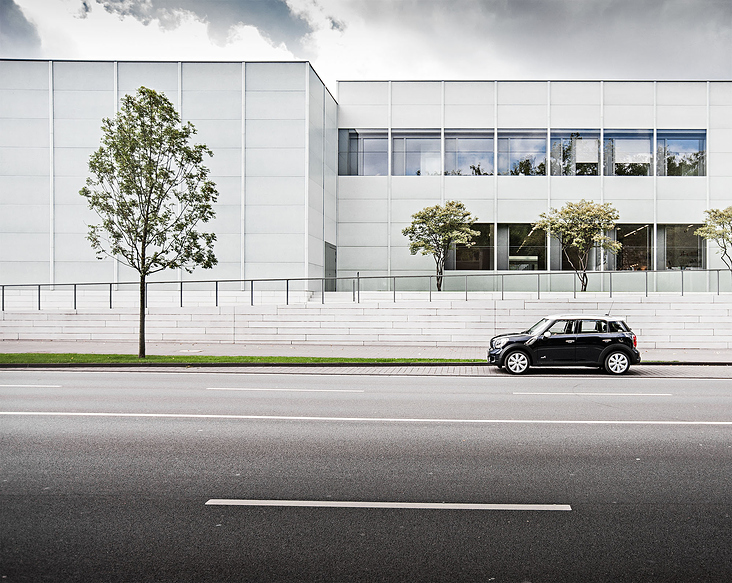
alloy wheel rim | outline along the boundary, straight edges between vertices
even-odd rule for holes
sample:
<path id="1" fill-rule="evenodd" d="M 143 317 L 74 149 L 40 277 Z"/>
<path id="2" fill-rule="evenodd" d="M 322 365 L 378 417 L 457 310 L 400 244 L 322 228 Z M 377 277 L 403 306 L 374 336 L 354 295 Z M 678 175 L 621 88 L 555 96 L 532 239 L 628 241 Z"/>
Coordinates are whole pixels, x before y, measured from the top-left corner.
<path id="1" fill-rule="evenodd" d="M 617 373 L 624 372 L 628 365 L 626 356 L 620 353 L 611 355 L 609 360 L 608 365 L 612 372 Z"/>
<path id="2" fill-rule="evenodd" d="M 528 365 L 527 361 L 526 356 L 521 353 L 514 353 L 509 356 L 507 363 L 508 368 L 513 372 L 522 372 L 526 369 Z"/>

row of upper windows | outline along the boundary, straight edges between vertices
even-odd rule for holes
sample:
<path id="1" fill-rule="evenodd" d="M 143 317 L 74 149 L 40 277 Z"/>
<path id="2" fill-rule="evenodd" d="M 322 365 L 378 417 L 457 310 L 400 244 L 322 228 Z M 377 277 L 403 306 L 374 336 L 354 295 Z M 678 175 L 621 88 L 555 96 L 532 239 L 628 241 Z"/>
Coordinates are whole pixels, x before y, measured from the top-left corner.
<path id="1" fill-rule="evenodd" d="M 602 161 L 605 176 L 653 176 L 655 154 L 655 176 L 706 176 L 706 130 L 660 130 L 656 132 L 656 148 L 653 148 L 653 130 L 621 130 L 605 131 L 601 140 L 600 130 L 551 131 L 548 138 L 546 131 L 497 131 L 497 145 L 492 130 L 470 132 L 444 131 L 444 161 L 441 132 L 392 132 L 391 171 L 392 176 L 419 176 L 432 175 L 469 176 L 513 175 L 534 176 L 599 176 Z M 386 131 L 367 131 L 340 129 L 339 134 L 339 175 L 379 176 L 388 175 L 389 145 Z"/>

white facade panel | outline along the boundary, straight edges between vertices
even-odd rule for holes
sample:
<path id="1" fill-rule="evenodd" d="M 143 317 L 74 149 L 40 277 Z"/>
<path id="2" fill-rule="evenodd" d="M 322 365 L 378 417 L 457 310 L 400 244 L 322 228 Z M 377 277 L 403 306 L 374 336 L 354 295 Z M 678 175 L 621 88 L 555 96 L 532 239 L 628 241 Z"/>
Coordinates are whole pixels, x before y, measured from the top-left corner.
<path id="1" fill-rule="evenodd" d="M 339 126 L 343 128 L 367 128 L 371 129 L 384 128 L 388 127 L 389 113 L 389 108 L 385 105 L 348 105 L 342 106 L 339 110 Z"/>
<path id="2" fill-rule="evenodd" d="M 433 176 L 405 177 L 395 177 L 391 179 L 393 199 L 412 199 L 435 200 L 434 204 L 439 203 L 441 198 L 441 178 Z"/>
<path id="3" fill-rule="evenodd" d="M 182 94 L 182 116 L 183 120 L 227 119 L 232 120 L 241 119 L 242 103 L 241 91 L 206 91 L 184 90 Z"/>
<path id="4" fill-rule="evenodd" d="M 114 87 L 114 64 L 110 62 L 61 62 L 53 62 L 53 85 L 55 91 L 112 91 Z"/>
<path id="5" fill-rule="evenodd" d="M 392 127 L 397 128 L 440 128 L 442 121 L 442 105 L 420 105 L 392 105 Z"/>
<path id="6" fill-rule="evenodd" d="M 260 90 L 269 91 L 304 91 L 306 88 L 306 71 L 307 63 L 277 63 L 276 67 L 269 63 L 246 63 L 246 78 L 245 82 L 247 91 L 256 91 Z"/>
<path id="7" fill-rule="evenodd" d="M 575 202 L 582 199 L 599 201 L 602 196 L 602 189 L 601 177 L 597 176 L 552 176 L 550 179 L 550 194 L 552 207 L 560 207 L 567 201 L 571 201 Z"/>
<path id="8" fill-rule="evenodd" d="M 17 204 L 21 201 L 25 204 L 34 205 L 48 203 L 49 196 L 50 178 L 48 174 L 35 176 L 3 175 L 0 172 L 0 206 Z"/>
<path id="9" fill-rule="evenodd" d="M 604 82 L 603 84 L 605 105 L 645 105 L 652 106 L 654 103 L 654 82 Z"/>
<path id="10" fill-rule="evenodd" d="M 656 83 L 657 101 L 657 105 L 662 106 L 678 106 L 682 105 L 695 106 L 701 106 L 705 107 L 707 102 L 707 82 L 664 82 Z"/>
<path id="11" fill-rule="evenodd" d="M 347 199 L 367 200 L 374 199 L 385 199 L 387 195 L 387 190 L 389 181 L 389 177 L 377 176 L 338 176 L 338 197 L 340 201 Z"/>
<path id="12" fill-rule="evenodd" d="M 247 91 L 246 96 L 246 116 L 248 120 L 261 119 L 305 119 L 305 91 Z"/>
<path id="13" fill-rule="evenodd" d="M 189 120 L 195 127 L 197 132 L 192 139 L 193 143 L 206 145 L 214 152 L 220 148 L 233 148 L 240 149 L 242 142 L 242 129 L 240 120 L 217 120 L 211 119 L 199 120 Z"/>
<path id="14" fill-rule="evenodd" d="M 599 107 L 601 100 L 601 86 L 599 82 L 551 82 L 551 103 L 554 105 L 589 105 Z"/>
<path id="15" fill-rule="evenodd" d="M 361 246 L 368 247 L 387 240 L 387 222 L 376 222 L 372 223 L 364 222 L 342 224 L 343 227 L 339 233 L 338 246 L 355 247 Z"/>
<path id="16" fill-rule="evenodd" d="M 534 199 L 528 199 L 519 195 L 512 199 L 499 199 L 497 202 L 497 215 L 501 223 L 530 223 L 538 220 L 540 214 L 549 210 L 545 196 L 544 200 Z"/>
<path id="17" fill-rule="evenodd" d="M 385 222 L 387 219 L 387 211 L 388 205 L 385 199 L 380 200 L 370 199 L 358 199 L 348 198 L 339 201 L 338 214 L 338 221 L 347 230 L 346 224 L 351 223 L 368 223 Z"/>
<path id="18" fill-rule="evenodd" d="M 503 105 L 546 105 L 547 101 L 547 83 L 543 82 L 498 82 L 498 103 L 499 107 Z"/>
<path id="19" fill-rule="evenodd" d="M 721 129 L 732 129 L 732 106 L 710 106 L 710 125 L 713 131 L 718 128 Z"/>
<path id="20" fill-rule="evenodd" d="M 547 181 L 547 177 L 537 176 L 499 176 L 497 179 L 497 195 L 498 199 L 512 199 L 516 197 L 526 200 L 547 200 L 548 196 Z"/>
<path id="21" fill-rule="evenodd" d="M 347 82 L 338 82 L 338 90 L 337 101 L 340 106 L 365 105 L 387 105 L 389 102 L 389 82 L 368 82 L 349 81 Z"/>
<path id="22" fill-rule="evenodd" d="M 200 90 L 204 88 L 208 91 L 241 91 L 242 83 L 243 67 L 242 63 L 186 62 L 181 64 L 182 72 L 182 84 L 184 92 L 188 89 Z"/>
<path id="23" fill-rule="evenodd" d="M 36 205 L 26 204 L 14 204 L 4 206 L 3 211 L 0 215 L 0 232 L 5 233 L 42 233 L 47 232 L 50 211 L 48 204 L 44 205 L 40 204 Z"/>
<path id="24" fill-rule="evenodd" d="M 48 119 L 40 118 L 12 119 L 14 118 L 0 118 L 0 148 L 7 147 L 21 148 L 34 147 L 48 148 L 50 137 L 49 123 Z"/>
<path id="25" fill-rule="evenodd" d="M 601 125 L 601 113 L 599 105 L 552 105 L 550 113 L 551 123 L 551 128 L 564 129 L 568 128 L 581 129 L 598 129 Z"/>
<path id="26" fill-rule="evenodd" d="M 49 61 L 9 61 L 0 61 L 0 90 L 18 90 L 18 89 L 43 91 L 47 93 L 49 85 Z"/>
<path id="27" fill-rule="evenodd" d="M 385 246 L 380 246 L 368 247 L 364 246 L 352 247 L 344 246 L 339 244 L 338 249 L 338 254 L 339 272 L 353 272 L 360 271 L 362 276 L 369 271 L 373 271 L 381 273 L 386 273 L 388 262 L 388 248 Z"/>
<path id="28" fill-rule="evenodd" d="M 445 176 L 445 200 L 458 200 L 467 201 L 492 199 L 495 191 L 493 178 L 490 176 Z"/>
<path id="29" fill-rule="evenodd" d="M 247 176 L 269 176 L 273 177 L 288 176 L 304 176 L 305 166 L 305 152 L 304 148 L 276 149 L 253 149 L 247 148 L 246 155 L 246 160 Z"/>
<path id="30" fill-rule="evenodd" d="M 303 231 L 305 220 L 305 206 L 289 205 L 285 207 L 277 206 L 258 206 L 252 205 L 247 207 L 246 220 L 246 230 L 247 234 L 269 234 L 286 235 L 301 232 Z"/>
<path id="31" fill-rule="evenodd" d="M 49 118 L 49 98 L 48 91 L 17 89 L 0 90 L 0 118 Z"/>
<path id="32" fill-rule="evenodd" d="M 392 105 L 441 105 L 442 101 L 442 83 L 438 82 L 392 82 Z"/>
<path id="33" fill-rule="evenodd" d="M 445 82 L 445 105 L 488 105 L 492 107 L 494 102 L 494 82 Z"/>
<path id="34" fill-rule="evenodd" d="M 304 144 L 305 136 L 305 124 L 304 120 L 247 120 L 246 127 L 246 142 L 247 148 L 288 148 L 296 144 Z"/>
<path id="35" fill-rule="evenodd" d="M 293 176 L 276 177 L 268 176 L 255 176 L 249 175 L 246 180 L 246 195 L 247 205 L 279 205 L 304 204 L 305 196 L 305 187 L 303 177 Z"/>
<path id="36" fill-rule="evenodd" d="M 220 148 L 214 152 L 214 157 L 204 157 L 204 164 L 211 170 L 211 177 L 217 177 L 230 176 L 228 177 L 240 176 L 241 172 L 241 150 L 237 148 L 228 149 Z"/>
<path id="37" fill-rule="evenodd" d="M 118 62 L 118 86 L 120 93 L 127 93 L 134 94 L 141 85 L 159 91 L 164 91 L 171 99 L 178 93 L 178 63 L 128 62 Z"/>
<path id="38" fill-rule="evenodd" d="M 706 106 L 690 105 L 681 105 L 665 106 L 659 105 L 657 108 L 657 127 L 660 129 L 701 129 L 706 128 L 707 110 Z"/>
<path id="39" fill-rule="evenodd" d="M 54 122 L 54 143 L 57 148 L 89 148 L 96 149 L 100 147 L 101 143 L 102 133 L 100 120 L 90 119 L 56 119 Z"/>
<path id="40" fill-rule="evenodd" d="M 445 127 L 452 129 L 474 129 L 478 128 L 483 129 L 493 128 L 495 122 L 494 117 L 494 109 L 493 105 L 445 105 Z"/>
<path id="41" fill-rule="evenodd" d="M 604 123 L 606 128 L 619 129 L 652 129 L 654 125 L 654 107 L 651 105 L 610 105 L 606 104 L 604 108 Z"/>
<path id="42" fill-rule="evenodd" d="M 103 118 L 112 118 L 115 113 L 115 99 L 113 91 L 54 91 L 54 119 L 88 119 L 95 120 L 100 128 Z"/>
<path id="43" fill-rule="evenodd" d="M 95 146 L 84 147 L 59 147 L 55 148 L 54 163 L 54 172 L 55 176 L 71 176 L 86 177 L 88 174 L 88 162 L 91 155 L 99 146 Z"/>
<path id="44" fill-rule="evenodd" d="M 36 176 L 49 175 L 49 148 L 26 148 L 0 147 L 0 175 Z"/>
<path id="45" fill-rule="evenodd" d="M 546 105 L 507 105 L 499 104 L 497 114 L 497 124 L 499 128 L 519 128 L 524 129 L 546 128 L 548 121 L 548 114 Z"/>

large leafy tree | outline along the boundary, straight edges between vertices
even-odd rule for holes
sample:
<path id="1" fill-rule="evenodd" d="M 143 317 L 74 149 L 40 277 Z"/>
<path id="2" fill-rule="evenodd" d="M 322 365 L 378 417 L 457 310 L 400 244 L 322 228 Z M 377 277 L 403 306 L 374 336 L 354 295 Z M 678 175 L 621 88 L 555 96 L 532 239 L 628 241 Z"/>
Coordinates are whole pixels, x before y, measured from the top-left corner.
<path id="1" fill-rule="evenodd" d="M 564 255 L 577 275 L 580 282 L 582 291 L 586 291 L 588 282 L 587 269 L 592 249 L 602 249 L 616 254 L 621 248 L 621 243 L 613 240 L 607 234 L 613 230 L 620 214 L 610 203 L 600 204 L 582 199 L 578 202 L 568 202 L 559 210 L 553 208 L 547 213 L 541 213 L 540 220 L 533 224 L 534 229 L 540 229 L 548 232 L 559 241 Z"/>
<path id="2" fill-rule="evenodd" d="M 139 273 L 139 358 L 145 358 L 145 308 L 146 280 L 150 275 L 164 270 L 183 268 L 190 273 L 197 264 L 207 269 L 218 263 L 212 249 L 216 234 L 199 232 L 196 227 L 199 222 L 206 223 L 216 215 L 211 204 L 217 200 L 216 186 L 209 178 L 209 169 L 203 165 L 204 156 L 214 155 L 205 145 L 189 143 L 196 130 L 190 122 L 183 124 L 172 103 L 162 94 L 141 86 L 135 94 L 123 97 L 120 110 L 114 119 L 103 118 L 101 146 L 89 159 L 90 176 L 79 193 L 86 198 L 90 209 L 96 212 L 101 220 L 100 225 L 90 225 L 88 239 L 100 260 L 105 256 L 116 258 Z"/>
<path id="3" fill-rule="evenodd" d="M 447 201 L 444 206 L 439 205 L 425 208 L 412 215 L 412 223 L 402 230 L 402 234 L 409 238 L 409 251 L 413 255 L 420 251 L 422 255 L 433 255 L 436 266 L 436 278 L 438 291 L 442 290 L 444 267 L 449 249 L 454 244 L 461 244 L 469 247 L 474 244 L 472 238 L 480 235 L 480 232 L 470 229 L 476 220 L 465 207 L 461 201 Z"/>
<path id="4" fill-rule="evenodd" d="M 702 227 L 696 230 L 695 234 L 705 239 L 715 241 L 719 247 L 722 260 L 729 269 L 732 270 L 732 206 L 722 209 L 710 209 L 705 211 L 706 217 L 705 222 Z"/>

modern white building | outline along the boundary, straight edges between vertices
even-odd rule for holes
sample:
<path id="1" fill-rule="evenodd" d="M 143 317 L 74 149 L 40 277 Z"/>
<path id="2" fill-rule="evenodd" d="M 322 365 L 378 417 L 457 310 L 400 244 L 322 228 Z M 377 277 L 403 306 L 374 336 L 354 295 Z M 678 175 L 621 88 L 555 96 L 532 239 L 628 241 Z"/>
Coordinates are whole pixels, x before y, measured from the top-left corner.
<path id="1" fill-rule="evenodd" d="M 401 275 L 432 272 L 434 263 L 430 257 L 411 256 L 401 231 L 418 209 L 460 199 L 477 219 L 481 235 L 475 248 L 454 250 L 448 268 L 462 274 L 524 270 L 558 270 L 565 267 L 558 246 L 530 227 L 543 211 L 582 199 L 612 203 L 621 215 L 615 236 L 625 244 L 619 256 L 596 257 L 596 270 L 649 270 L 690 269 L 722 266 L 717 254 L 693 234 L 708 209 L 732 206 L 732 81 L 342 81 L 334 98 L 308 63 L 89 62 L 0 60 L 0 284 L 132 281 L 135 276 L 111 260 L 97 261 L 86 239 L 87 225 L 96 221 L 78 192 L 84 186 L 89 155 L 99 146 L 101 118 L 114 116 L 120 97 L 142 85 L 164 92 L 198 130 L 197 139 L 215 152 L 208 164 L 219 191 L 216 220 L 209 227 L 219 237 L 215 249 L 220 264 L 211 271 L 160 275 L 160 279 L 242 279 Z"/>

